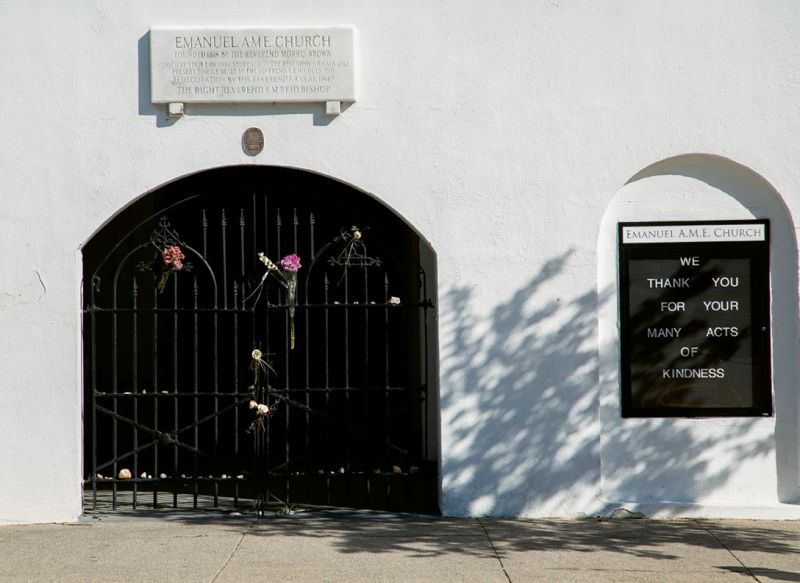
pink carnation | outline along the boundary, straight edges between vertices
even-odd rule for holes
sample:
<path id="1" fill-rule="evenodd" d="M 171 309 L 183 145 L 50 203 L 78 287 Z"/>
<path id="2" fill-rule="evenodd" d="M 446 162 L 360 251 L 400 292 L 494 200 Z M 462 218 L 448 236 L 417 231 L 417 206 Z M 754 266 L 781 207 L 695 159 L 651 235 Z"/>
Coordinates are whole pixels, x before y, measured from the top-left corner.
<path id="1" fill-rule="evenodd" d="M 295 254 L 291 254 L 284 257 L 281 261 L 281 266 L 284 271 L 294 273 L 298 272 L 301 267 L 300 261 L 300 257 Z"/>
<path id="2" fill-rule="evenodd" d="M 175 245 L 176 246 L 166 247 L 161 254 L 165 265 L 171 267 L 175 270 L 179 270 L 183 269 L 183 264 L 182 262 L 185 257 L 179 246 Z"/>

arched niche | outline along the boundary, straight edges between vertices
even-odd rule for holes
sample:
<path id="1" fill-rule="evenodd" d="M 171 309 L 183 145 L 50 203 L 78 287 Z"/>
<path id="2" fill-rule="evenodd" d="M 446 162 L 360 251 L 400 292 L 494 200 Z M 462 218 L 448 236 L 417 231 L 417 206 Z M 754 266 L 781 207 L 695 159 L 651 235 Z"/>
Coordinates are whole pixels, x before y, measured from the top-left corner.
<path id="1" fill-rule="evenodd" d="M 635 507 L 655 515 L 688 515 L 757 516 L 765 508 L 774 508 L 800 500 L 797 376 L 797 293 L 798 279 L 797 246 L 792 218 L 781 196 L 769 182 L 752 169 L 724 157 L 705 154 L 686 154 L 659 161 L 637 172 L 615 193 L 604 214 L 598 244 L 599 328 L 602 492 L 609 505 Z M 617 228 L 618 222 L 730 220 L 769 219 L 771 231 L 770 253 L 773 395 L 774 418 L 624 419 L 620 416 L 620 354 Z M 795 506 L 788 510 L 800 514 Z"/>

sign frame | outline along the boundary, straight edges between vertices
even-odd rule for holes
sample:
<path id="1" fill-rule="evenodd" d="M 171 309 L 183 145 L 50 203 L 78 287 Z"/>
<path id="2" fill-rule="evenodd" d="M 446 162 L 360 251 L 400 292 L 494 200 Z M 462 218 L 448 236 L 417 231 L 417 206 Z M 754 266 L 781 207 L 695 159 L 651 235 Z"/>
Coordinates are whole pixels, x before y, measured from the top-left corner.
<path id="1" fill-rule="evenodd" d="M 650 417 L 760 417 L 773 415 L 771 357 L 770 246 L 768 218 L 751 220 L 624 222 L 618 224 L 620 359 L 620 392 L 621 414 L 623 418 Z M 658 396 L 654 405 L 652 395 L 647 403 L 642 396 L 641 380 L 633 376 L 632 369 L 634 352 L 641 352 L 642 339 L 634 336 L 634 319 L 646 318 L 648 313 L 631 314 L 632 285 L 644 285 L 640 282 L 631 282 L 631 261 L 675 259 L 680 266 L 679 258 L 701 256 L 718 263 L 730 259 L 748 262 L 749 335 L 750 355 L 749 363 L 751 383 L 749 392 L 750 404 L 739 406 L 719 406 L 700 403 L 669 403 L 665 394 L 679 390 L 667 381 L 659 394 L 658 387 L 644 389 Z M 682 379 L 679 386 L 695 389 L 702 383 L 691 384 Z M 641 229 L 642 237 L 632 238 L 633 228 Z M 687 300 L 699 292 L 687 292 Z M 721 390 L 727 387 L 723 379 L 719 384 Z M 676 289 L 677 295 L 669 297 L 678 298 L 682 292 Z M 725 237 L 731 233 L 742 236 Z"/>

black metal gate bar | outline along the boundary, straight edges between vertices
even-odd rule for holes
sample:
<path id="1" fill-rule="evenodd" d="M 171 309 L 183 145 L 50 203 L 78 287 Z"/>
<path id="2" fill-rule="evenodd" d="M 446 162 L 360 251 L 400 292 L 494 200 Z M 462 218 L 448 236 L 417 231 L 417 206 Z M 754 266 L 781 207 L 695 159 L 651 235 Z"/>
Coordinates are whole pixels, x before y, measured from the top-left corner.
<path id="1" fill-rule="evenodd" d="M 92 462 L 91 473 L 88 478 L 92 486 L 92 505 L 91 507 L 93 511 L 97 509 L 97 483 L 98 477 L 96 471 L 98 464 L 97 445 L 97 410 L 96 406 L 97 394 L 97 377 L 98 373 L 96 356 L 97 352 L 97 333 L 96 314 L 93 310 L 89 312 L 90 350 L 90 381 L 91 383 L 89 400 L 91 409 L 91 458 Z M 95 300 L 95 291 L 99 281 L 93 276 L 90 280 L 90 306 L 96 305 Z"/>
<path id="2" fill-rule="evenodd" d="M 133 278 L 131 293 L 132 297 L 131 332 L 132 336 L 131 343 L 131 392 L 136 396 L 138 392 L 138 354 L 137 350 L 138 344 L 138 296 L 139 292 L 135 277 Z M 138 471 L 139 467 L 138 460 L 138 432 L 134 426 L 132 429 L 132 438 L 134 450 L 133 471 L 133 477 L 136 478 L 140 476 Z M 132 506 L 134 510 L 137 508 L 138 482 L 134 482 L 133 487 L 133 491 Z M 139 398 L 133 398 L 133 416 L 134 422 L 138 424 L 138 408 Z"/>
<path id="3" fill-rule="evenodd" d="M 390 370 L 389 329 L 389 278 L 387 273 L 384 273 L 384 292 L 383 296 L 384 310 L 384 338 L 385 354 L 384 377 L 384 438 L 383 457 L 383 468 L 390 467 L 390 450 L 389 446 L 390 442 L 390 398 L 389 393 L 390 381 L 389 374 Z M 390 499 L 390 483 L 388 479 L 383 479 L 383 488 L 386 499 Z"/>
<path id="4" fill-rule="evenodd" d="M 257 490 L 259 498 L 259 511 L 263 512 L 270 501 L 272 494 L 271 490 L 272 482 L 269 472 L 269 458 L 273 423 L 271 415 L 266 421 L 266 429 L 263 435 L 257 437 L 263 444 L 259 449 L 259 453 L 256 457 L 255 463 L 259 479 Z M 270 310 L 266 309 L 263 314 L 263 323 L 265 352 L 268 356 L 272 354 L 269 331 L 270 327 Z M 277 235 L 275 256 L 280 257 L 281 224 L 280 209 L 276 209 L 275 214 L 275 231 Z M 264 230 L 265 254 L 269 248 L 269 228 L 268 202 L 265 197 L 264 212 Z M 266 305 L 270 304 L 271 289 L 269 286 L 265 291 L 266 296 L 265 301 Z M 269 389 L 269 378 L 267 374 L 267 389 Z"/>
<path id="5" fill-rule="evenodd" d="M 194 312 L 192 316 L 192 339 L 193 345 L 192 368 L 192 386 L 193 396 L 192 400 L 193 436 L 193 442 L 195 450 L 199 450 L 199 386 L 200 380 L 199 367 L 200 341 L 199 318 L 199 284 L 195 275 L 192 284 L 192 300 Z M 199 495 L 197 482 L 195 481 L 192 488 L 192 495 L 193 507 L 197 508 Z M 199 473 L 198 462 L 198 457 L 196 453 L 192 456 L 192 476 L 196 477 Z M 173 478 L 178 476 L 177 472 L 173 471 Z M 215 411 L 218 407 L 218 403 L 215 403 Z"/>
<path id="6" fill-rule="evenodd" d="M 298 241 L 300 222 L 297 207 L 292 207 L 292 253 L 296 255 L 300 253 Z M 308 413 L 295 415 L 296 423 L 303 423 L 304 437 L 296 447 L 297 452 L 304 459 L 308 458 L 305 442 L 308 435 L 308 425 L 306 421 Z M 289 396 L 292 384 L 296 384 L 302 391 L 302 377 L 290 382 L 289 365 L 296 361 L 292 357 L 294 350 L 288 342 L 285 350 L 286 350 L 287 373 L 286 390 Z M 288 505 L 290 493 L 292 489 L 291 478 L 293 472 L 289 469 L 289 424 L 287 412 L 286 441 L 287 445 L 286 456 L 287 463 L 286 480 L 286 496 Z M 295 319 L 302 315 L 304 321 L 307 316 L 301 305 L 307 298 L 298 297 L 297 302 L 300 306 L 300 310 L 295 309 Z M 292 317 L 288 308 L 285 312 L 287 330 L 290 330 Z M 308 392 L 304 391 L 304 401 L 308 401 Z M 301 290 L 296 290 L 296 297 L 301 294 Z"/>
<path id="7" fill-rule="evenodd" d="M 350 416 L 350 350 L 350 331 L 349 310 L 343 310 L 343 317 L 344 321 L 341 341 L 344 347 L 344 387 L 347 391 L 344 393 L 345 405 L 345 422 L 348 427 L 351 423 Z M 350 505 L 349 495 L 350 491 L 351 455 L 350 439 L 345 439 L 345 457 L 344 461 L 345 489 L 345 505 Z M 344 290 L 344 304 L 348 306 L 350 302 L 349 295 L 349 274 L 347 269 L 345 269 L 343 282 Z"/>
<path id="8" fill-rule="evenodd" d="M 208 249 L 209 222 L 206 208 L 202 208 L 201 215 L 202 249 L 202 253 L 204 258 L 209 256 Z M 193 454 L 192 473 L 193 478 L 192 487 L 192 503 L 194 508 L 198 508 L 199 484 L 196 477 L 199 475 L 198 456 Z M 194 400 L 193 414 L 193 418 L 195 425 L 193 429 L 195 448 L 199 449 L 199 398 L 196 396 Z M 196 395 L 199 391 L 199 339 L 194 348 L 194 353 L 197 364 L 196 370 L 197 372 L 196 377 L 198 380 Z M 217 335 L 217 321 L 215 316 L 213 322 L 213 335 L 215 339 Z M 217 304 L 217 289 L 215 284 L 214 289 L 214 300 L 213 305 L 216 312 Z M 193 296 L 199 303 L 199 288 L 198 293 Z M 226 280 L 223 274 L 223 295 Z M 175 470 L 173 474 L 174 479 L 179 475 Z M 194 320 L 199 321 L 199 313 Z M 196 331 L 199 337 L 199 325 Z"/>
<path id="9" fill-rule="evenodd" d="M 223 297 L 223 306 L 226 311 L 229 308 L 228 295 L 229 286 L 228 271 L 227 228 L 227 219 L 224 207 L 221 212 L 221 257 L 223 277 L 222 279 Z M 214 323 L 215 332 L 213 337 L 214 349 L 212 353 L 212 357 L 215 362 L 213 370 L 213 386 L 215 394 L 219 392 L 219 370 L 216 361 L 218 357 L 218 342 L 219 338 L 218 327 L 218 322 L 216 319 Z M 214 439 L 212 448 L 214 461 L 212 467 L 212 476 L 219 477 L 219 470 L 217 462 L 218 458 L 219 430 L 219 419 L 216 415 L 213 420 Z M 218 506 L 219 493 L 218 488 L 219 483 L 216 479 L 212 481 L 214 507 Z M 215 396 L 214 405 L 216 411 L 219 406 L 219 399 Z"/>
<path id="10" fill-rule="evenodd" d="M 233 391 L 238 390 L 240 380 L 239 377 L 239 320 L 240 312 L 238 308 L 239 304 L 239 286 L 237 282 L 234 282 L 233 287 L 234 304 L 233 321 L 233 344 L 234 348 L 233 353 Z M 238 431 L 234 431 L 233 435 L 234 447 L 233 455 L 234 465 L 238 465 L 239 461 L 239 435 Z M 234 410 L 234 427 L 239 428 L 239 407 Z M 238 506 L 238 483 L 234 483 L 234 507 Z M 245 227 L 242 223 L 242 232 Z M 242 252 L 244 251 L 242 244 Z"/>
<path id="11" fill-rule="evenodd" d="M 303 313 L 304 328 L 303 326 L 305 342 L 303 344 L 305 355 L 303 384 L 306 410 L 303 418 L 304 426 L 303 456 L 307 460 L 311 458 L 311 450 L 310 435 L 311 427 L 310 408 L 311 404 L 310 381 L 310 358 L 308 358 L 310 351 L 309 325 L 310 321 L 310 313 L 305 309 Z M 314 230 L 315 224 L 313 214 L 309 212 L 308 219 L 308 256 L 313 258 L 316 252 L 314 244 Z M 294 210 L 295 220 L 295 240 L 297 239 L 297 209 Z M 304 498 L 308 499 L 309 495 L 309 485 L 306 481 Z M 307 304 L 309 299 L 305 296 L 304 300 Z M 295 242 L 295 249 L 297 250 L 297 243 Z"/>
<path id="12" fill-rule="evenodd" d="M 112 453 L 114 460 L 112 467 L 112 508 L 116 509 L 117 505 L 117 487 L 118 469 L 116 460 L 118 456 L 117 425 L 117 419 L 116 414 L 118 413 L 117 398 L 113 397 L 113 404 L 112 435 Z M 118 316 L 115 310 L 112 316 L 112 353 L 111 357 L 112 377 L 112 391 L 115 395 L 118 394 L 118 381 L 117 368 L 118 364 L 117 342 Z M 116 310 L 117 306 L 116 287 L 119 271 L 119 267 L 114 276 L 114 286 L 112 299 L 113 303 L 112 307 Z"/>
<path id="13" fill-rule="evenodd" d="M 178 352 L 178 337 L 179 333 L 178 324 L 178 291 L 179 285 L 178 278 L 174 277 L 172 289 L 172 307 L 173 311 L 172 320 L 172 389 L 173 429 L 174 435 L 178 436 L 179 422 L 179 408 L 180 400 L 178 397 L 179 391 L 178 368 L 179 361 Z M 173 452 L 173 464 L 172 475 L 177 476 L 179 472 L 179 448 L 174 445 Z M 173 490 L 173 508 L 178 508 L 178 495 L 177 490 Z M 194 498 L 196 508 L 196 494 Z"/>
<path id="14" fill-rule="evenodd" d="M 326 443 L 330 443 L 331 438 L 330 427 L 330 399 L 331 393 L 330 370 L 330 315 L 329 308 L 330 300 L 329 296 L 330 290 L 330 283 L 327 270 L 324 275 L 324 338 L 325 348 L 324 352 L 325 372 L 325 423 Z M 328 472 L 325 472 L 325 505 L 331 505 L 330 486 L 330 476 Z"/>
<path id="15" fill-rule="evenodd" d="M 363 395 L 364 400 L 363 405 L 363 417 L 366 421 L 370 419 L 370 394 L 368 390 L 369 384 L 369 372 L 370 368 L 369 353 L 369 292 L 369 285 L 367 268 L 364 265 L 361 269 L 363 273 L 363 293 L 362 302 L 364 303 L 363 316 L 364 320 L 363 331 L 363 351 L 364 351 L 362 368 L 363 374 L 363 386 L 364 390 Z M 367 472 L 364 481 L 364 495 L 368 505 L 370 501 L 370 479 Z"/>
<path id="16" fill-rule="evenodd" d="M 239 366 L 240 360 L 240 349 L 239 342 L 240 338 L 239 321 L 241 313 L 240 308 L 240 290 L 239 283 L 234 280 L 234 304 L 233 327 L 233 391 L 238 391 L 240 386 Z M 243 283 L 245 278 L 246 268 L 246 257 L 245 244 L 246 222 L 244 209 L 240 208 L 240 267 L 239 280 Z M 240 453 L 239 432 L 235 430 L 233 434 L 234 446 L 234 466 L 238 466 L 240 462 Z M 239 483 L 234 481 L 233 502 L 236 508 L 239 504 Z M 234 427 L 238 428 L 240 424 L 239 408 L 235 408 L 234 413 Z M 253 213 L 253 224 L 255 224 L 255 213 Z"/>
<path id="17" fill-rule="evenodd" d="M 428 316 L 428 311 L 431 306 L 430 301 L 424 301 L 421 305 L 421 313 L 420 311 L 423 332 L 422 337 L 422 375 L 421 384 L 423 388 L 420 396 L 424 404 L 429 406 L 422 406 L 422 417 L 421 450 L 424 455 L 428 455 L 430 451 L 430 434 L 434 431 L 430 426 L 430 412 L 431 406 L 438 405 L 435 401 L 429 405 L 428 404 L 432 397 L 429 391 L 430 387 L 428 383 L 431 374 L 430 367 L 429 325 Z M 419 284 L 421 289 L 427 290 L 427 277 L 424 270 L 420 268 L 418 272 Z M 427 295 L 423 293 L 423 297 L 427 299 Z"/>
<path id="18" fill-rule="evenodd" d="M 153 362 L 152 381 L 152 385 L 151 389 L 154 394 L 158 394 L 159 347 L 158 330 L 158 312 L 154 310 L 152 313 L 152 323 L 153 329 L 151 358 Z M 159 430 L 159 400 L 155 395 L 152 400 L 153 406 L 153 427 L 157 434 Z M 160 479 L 159 455 L 159 451 L 158 447 L 153 447 L 153 474 L 154 478 Z M 158 496 L 160 481 L 155 480 L 153 490 L 153 507 L 158 508 Z M 157 291 L 154 287 L 151 293 L 152 297 L 152 304 L 157 306 Z"/>

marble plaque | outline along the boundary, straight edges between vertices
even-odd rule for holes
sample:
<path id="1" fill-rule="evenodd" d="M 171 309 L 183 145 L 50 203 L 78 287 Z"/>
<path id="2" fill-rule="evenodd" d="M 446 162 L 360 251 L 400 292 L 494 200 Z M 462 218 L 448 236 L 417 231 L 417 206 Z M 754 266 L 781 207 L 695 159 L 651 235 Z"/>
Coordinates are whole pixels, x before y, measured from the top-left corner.
<path id="1" fill-rule="evenodd" d="M 354 59 L 354 28 L 345 26 L 324 27 L 222 28 L 186 28 L 156 27 L 150 30 L 151 103 L 299 102 L 355 102 Z"/>

